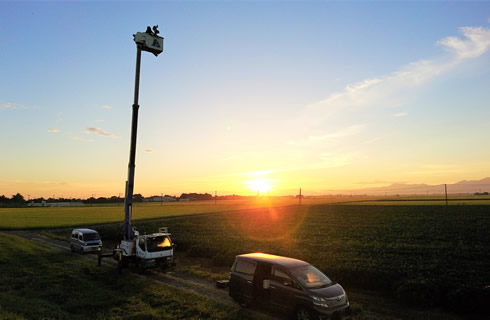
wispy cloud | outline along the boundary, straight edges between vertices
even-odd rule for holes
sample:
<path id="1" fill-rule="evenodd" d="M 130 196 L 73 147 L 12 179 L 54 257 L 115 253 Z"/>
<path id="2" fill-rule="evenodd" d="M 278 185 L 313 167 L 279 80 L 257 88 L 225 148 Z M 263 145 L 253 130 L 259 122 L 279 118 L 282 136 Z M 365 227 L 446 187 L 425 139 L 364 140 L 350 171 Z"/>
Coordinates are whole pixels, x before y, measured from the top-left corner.
<path id="1" fill-rule="evenodd" d="M 490 46 L 490 29 L 485 28 L 481 27 L 461 27 L 460 31 L 467 39 L 462 39 L 455 37 L 448 37 L 439 41 L 438 43 L 461 59 L 474 58 L 478 57 L 485 53 Z"/>
<path id="2" fill-rule="evenodd" d="M 264 170 L 247 172 L 232 174 L 229 176 L 252 176 L 256 177 L 259 176 L 263 177 L 272 174 L 283 172 L 299 171 L 312 170 L 334 168 L 345 166 L 351 164 L 356 156 L 357 155 L 348 153 L 343 154 L 331 152 L 324 152 L 319 155 L 317 160 L 313 162 L 300 165 L 274 169 L 268 170 Z"/>
<path id="3" fill-rule="evenodd" d="M 309 135 L 306 139 L 298 140 L 291 140 L 284 142 L 285 145 L 298 147 L 308 145 L 319 143 L 326 143 L 331 144 L 340 142 L 344 138 L 357 135 L 361 133 L 366 126 L 363 124 L 355 124 L 357 125 L 352 125 L 332 131 L 314 135 Z"/>
<path id="4" fill-rule="evenodd" d="M 0 106 L 0 110 L 10 110 L 23 109 L 27 110 L 30 109 L 30 108 L 24 105 L 16 103 L 8 102 L 4 103 L 1 103 Z"/>
<path id="5" fill-rule="evenodd" d="M 98 136 L 101 136 L 114 138 L 118 138 L 119 137 L 112 134 L 108 133 L 101 129 L 97 128 L 90 127 L 83 133 L 90 134 L 94 134 Z"/>
<path id="6" fill-rule="evenodd" d="M 101 107 L 107 110 L 109 110 L 113 108 L 113 107 L 108 105 L 105 105 Z"/>
<path id="7" fill-rule="evenodd" d="M 364 127 L 364 125 L 352 125 L 345 128 L 343 128 L 337 131 L 333 132 L 326 133 L 322 135 L 313 135 L 308 137 L 308 139 L 313 141 L 330 140 L 335 140 L 337 139 L 346 137 L 356 135 L 360 133 Z"/>
<path id="8" fill-rule="evenodd" d="M 366 79 L 346 86 L 343 91 L 333 93 L 326 98 L 309 106 L 310 111 L 316 118 L 323 113 L 330 113 L 337 110 L 354 109 L 378 106 L 397 106 L 404 102 L 401 97 L 407 97 L 406 91 L 424 84 L 468 59 L 476 58 L 487 52 L 490 46 L 490 29 L 479 27 L 463 27 L 459 29 L 464 38 L 448 37 L 436 42 L 448 52 L 450 56 L 443 56 L 430 60 L 421 60 L 413 62 L 388 75 L 382 77 Z"/>
<path id="9" fill-rule="evenodd" d="M 154 151 L 150 150 L 146 149 L 148 150 L 144 150 L 145 153 L 151 153 Z"/>
<path id="10" fill-rule="evenodd" d="M 408 112 L 398 112 L 400 113 L 395 113 L 391 115 L 394 117 L 404 117 L 408 115 Z"/>
<path id="11" fill-rule="evenodd" d="M 57 129 L 56 129 L 48 129 L 48 132 L 55 133 L 57 133 L 61 131 Z"/>
<path id="12" fill-rule="evenodd" d="M 100 123 L 104 122 L 104 120 L 95 120 L 95 122 Z"/>
<path id="13" fill-rule="evenodd" d="M 318 166 L 314 168 L 316 169 L 331 168 L 340 167 L 348 165 L 352 163 L 354 158 L 354 155 L 350 154 L 342 154 L 326 152 L 321 154 L 321 162 L 316 165 Z"/>

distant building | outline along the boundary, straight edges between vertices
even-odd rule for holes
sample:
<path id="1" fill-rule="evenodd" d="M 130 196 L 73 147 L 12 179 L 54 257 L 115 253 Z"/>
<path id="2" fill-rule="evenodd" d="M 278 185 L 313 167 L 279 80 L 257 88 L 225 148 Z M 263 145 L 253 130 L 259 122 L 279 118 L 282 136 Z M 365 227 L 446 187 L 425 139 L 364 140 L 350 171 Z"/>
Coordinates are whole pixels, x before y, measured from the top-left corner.
<path id="1" fill-rule="evenodd" d="M 42 202 L 38 203 L 33 202 L 33 201 L 27 204 L 28 207 L 63 207 L 80 206 L 84 206 L 84 203 L 80 202 L 51 202 L 49 203 L 43 200 Z"/>
<path id="2" fill-rule="evenodd" d="M 143 198 L 143 202 L 173 202 L 177 201 L 177 199 L 173 197 L 167 196 L 162 196 L 164 197 L 158 196 L 150 196 L 152 197 Z"/>

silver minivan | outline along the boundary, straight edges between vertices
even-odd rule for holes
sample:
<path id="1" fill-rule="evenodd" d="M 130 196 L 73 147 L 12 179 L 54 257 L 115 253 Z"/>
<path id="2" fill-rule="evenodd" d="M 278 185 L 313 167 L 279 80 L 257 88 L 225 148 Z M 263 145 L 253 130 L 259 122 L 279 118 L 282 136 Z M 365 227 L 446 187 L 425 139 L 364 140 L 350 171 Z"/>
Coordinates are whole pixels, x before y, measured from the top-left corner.
<path id="1" fill-rule="evenodd" d="M 102 242 L 99 235 L 97 231 L 90 229 L 82 228 L 80 229 L 74 229 L 71 234 L 70 248 L 72 252 L 79 252 L 80 254 L 89 253 L 96 253 L 100 250 L 102 246 Z"/>

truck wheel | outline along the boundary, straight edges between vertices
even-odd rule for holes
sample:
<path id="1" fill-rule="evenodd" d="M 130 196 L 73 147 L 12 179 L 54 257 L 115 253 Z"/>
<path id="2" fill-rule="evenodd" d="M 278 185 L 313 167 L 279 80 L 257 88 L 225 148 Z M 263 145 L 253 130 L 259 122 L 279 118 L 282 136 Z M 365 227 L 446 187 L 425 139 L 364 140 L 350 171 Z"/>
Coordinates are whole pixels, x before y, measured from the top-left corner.
<path id="1" fill-rule="evenodd" d="M 313 319 L 311 312 L 308 309 L 304 307 L 300 307 L 296 312 L 296 319 L 299 320 L 309 320 Z"/>

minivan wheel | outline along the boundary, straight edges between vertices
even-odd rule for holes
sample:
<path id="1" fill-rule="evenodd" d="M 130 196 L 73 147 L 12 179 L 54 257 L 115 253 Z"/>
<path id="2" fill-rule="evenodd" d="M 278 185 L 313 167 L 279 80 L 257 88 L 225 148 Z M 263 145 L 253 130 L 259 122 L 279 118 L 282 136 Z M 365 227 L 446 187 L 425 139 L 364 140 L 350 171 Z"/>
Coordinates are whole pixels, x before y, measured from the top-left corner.
<path id="1" fill-rule="evenodd" d="M 296 312 L 296 319 L 299 320 L 309 320 L 313 319 L 311 312 L 307 309 L 303 307 L 300 307 Z"/>

